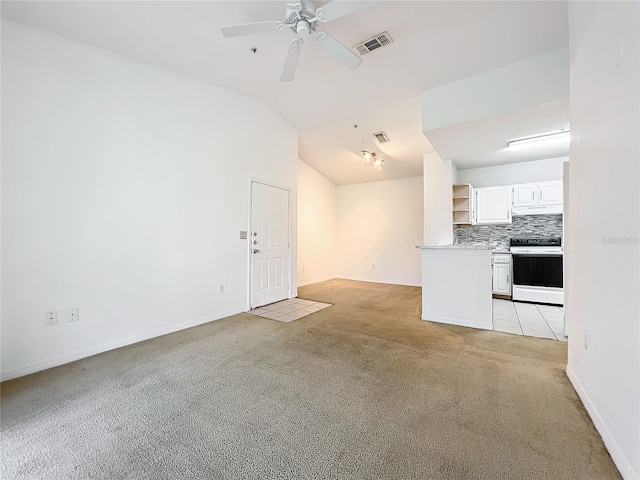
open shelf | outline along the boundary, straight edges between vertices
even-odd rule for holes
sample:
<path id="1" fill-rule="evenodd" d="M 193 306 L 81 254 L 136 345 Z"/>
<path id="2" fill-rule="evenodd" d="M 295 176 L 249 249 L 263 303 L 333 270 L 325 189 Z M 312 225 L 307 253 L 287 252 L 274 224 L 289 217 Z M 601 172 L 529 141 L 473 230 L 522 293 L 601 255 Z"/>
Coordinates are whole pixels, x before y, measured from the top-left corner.
<path id="1" fill-rule="evenodd" d="M 458 184 L 456 185 L 452 185 L 452 201 L 453 223 L 459 225 L 467 224 L 467 225 L 472 223 L 472 210 L 471 206 L 472 196 L 472 188 L 470 184 Z"/>
<path id="2" fill-rule="evenodd" d="M 467 184 L 459 184 L 457 185 L 453 185 L 453 197 L 454 199 L 459 198 L 470 198 L 471 194 L 471 185 Z"/>

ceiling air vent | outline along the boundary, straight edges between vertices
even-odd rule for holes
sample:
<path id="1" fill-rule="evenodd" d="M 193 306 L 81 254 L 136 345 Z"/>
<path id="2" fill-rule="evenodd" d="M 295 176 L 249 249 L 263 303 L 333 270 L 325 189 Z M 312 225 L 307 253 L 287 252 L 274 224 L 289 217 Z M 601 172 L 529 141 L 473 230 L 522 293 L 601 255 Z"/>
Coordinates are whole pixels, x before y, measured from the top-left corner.
<path id="1" fill-rule="evenodd" d="M 387 45 L 393 42 L 392 38 L 390 36 L 387 32 L 383 32 L 362 43 L 355 46 L 354 49 L 362 56 L 371 52 L 377 49 Z"/>
<path id="2" fill-rule="evenodd" d="M 377 140 L 380 143 L 387 143 L 390 141 L 386 134 L 383 132 L 377 132 L 379 133 L 374 133 L 373 135 Z"/>

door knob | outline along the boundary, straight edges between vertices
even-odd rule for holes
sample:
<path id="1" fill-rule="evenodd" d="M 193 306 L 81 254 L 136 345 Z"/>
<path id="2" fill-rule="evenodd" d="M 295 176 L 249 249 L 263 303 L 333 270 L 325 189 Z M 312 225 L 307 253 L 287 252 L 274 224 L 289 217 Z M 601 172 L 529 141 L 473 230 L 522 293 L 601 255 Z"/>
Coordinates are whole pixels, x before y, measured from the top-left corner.
<path id="1" fill-rule="evenodd" d="M 254 254 L 259 253 L 259 250 L 258 249 L 254 249 L 253 252 Z"/>

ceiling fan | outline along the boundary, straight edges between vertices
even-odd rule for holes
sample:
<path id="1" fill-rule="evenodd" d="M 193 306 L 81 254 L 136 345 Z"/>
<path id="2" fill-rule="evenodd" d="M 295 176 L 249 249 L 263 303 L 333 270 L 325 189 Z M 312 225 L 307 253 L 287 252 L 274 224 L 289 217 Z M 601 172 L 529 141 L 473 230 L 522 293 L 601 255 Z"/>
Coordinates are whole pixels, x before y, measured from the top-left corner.
<path id="1" fill-rule="evenodd" d="M 352 70 L 358 67 L 363 61 L 347 47 L 323 30 L 318 30 L 318 25 L 369 7 L 381 0 L 359 1 L 334 0 L 318 8 L 309 2 L 287 3 L 284 21 L 267 21 L 235 25 L 222 27 L 222 34 L 226 37 L 232 37 L 258 33 L 289 29 L 295 33 L 296 37 L 290 42 L 281 77 L 281 81 L 292 81 L 295 75 L 299 57 L 305 38 L 312 34 L 317 42 L 326 52 Z"/>

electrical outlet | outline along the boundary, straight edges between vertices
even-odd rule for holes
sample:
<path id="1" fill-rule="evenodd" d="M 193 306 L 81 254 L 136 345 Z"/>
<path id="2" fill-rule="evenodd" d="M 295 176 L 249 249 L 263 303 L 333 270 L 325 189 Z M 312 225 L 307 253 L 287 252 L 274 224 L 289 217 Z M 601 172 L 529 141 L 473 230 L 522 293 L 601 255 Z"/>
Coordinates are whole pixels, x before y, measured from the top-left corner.
<path id="1" fill-rule="evenodd" d="M 68 317 L 67 315 L 68 320 L 66 321 L 71 322 L 78 321 L 79 319 L 79 307 L 70 307 L 68 310 Z"/>
<path id="2" fill-rule="evenodd" d="M 371 264 L 371 269 L 374 270 L 375 270 L 375 264 Z"/>
<path id="3" fill-rule="evenodd" d="M 50 311 L 45 313 L 45 326 L 49 326 L 56 325 L 58 322 L 58 312 L 56 311 Z"/>
<path id="4" fill-rule="evenodd" d="M 584 339 L 584 347 L 587 352 L 590 351 L 590 332 L 587 330 L 585 330 Z"/>
<path id="5" fill-rule="evenodd" d="M 306 271 L 306 267 L 304 265 L 302 268 L 303 273 L 304 272 Z"/>
<path id="6" fill-rule="evenodd" d="M 224 284 L 219 284 L 218 289 L 218 293 L 224 293 Z"/>

